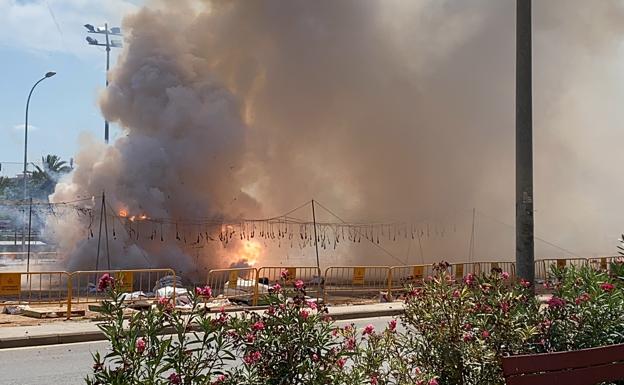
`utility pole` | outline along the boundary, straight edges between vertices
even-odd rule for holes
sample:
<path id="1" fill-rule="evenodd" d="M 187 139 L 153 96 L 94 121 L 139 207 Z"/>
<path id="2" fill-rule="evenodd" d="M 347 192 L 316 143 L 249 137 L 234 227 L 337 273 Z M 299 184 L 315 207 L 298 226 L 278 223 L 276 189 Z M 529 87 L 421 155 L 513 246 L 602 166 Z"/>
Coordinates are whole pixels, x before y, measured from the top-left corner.
<path id="1" fill-rule="evenodd" d="M 516 41 L 516 265 L 518 277 L 534 283 L 534 236 L 533 181 L 532 116 L 532 75 L 531 0 L 516 0 L 517 10 Z"/>
<path id="2" fill-rule="evenodd" d="M 96 39 L 89 36 L 85 38 L 89 45 L 100 46 L 106 47 L 106 87 L 108 87 L 109 82 L 108 77 L 108 73 L 110 65 L 110 53 L 111 47 L 121 48 L 123 43 L 119 40 L 114 40 L 109 38 L 111 35 L 116 36 L 122 36 L 120 27 L 113 27 L 109 30 L 107 22 L 104 27 L 97 27 L 97 28 L 90 24 L 86 24 L 84 25 L 88 32 L 94 34 L 105 34 L 105 43 L 101 43 Z M 105 143 L 109 143 L 109 123 L 105 118 L 105 130 L 104 135 L 105 139 Z"/>

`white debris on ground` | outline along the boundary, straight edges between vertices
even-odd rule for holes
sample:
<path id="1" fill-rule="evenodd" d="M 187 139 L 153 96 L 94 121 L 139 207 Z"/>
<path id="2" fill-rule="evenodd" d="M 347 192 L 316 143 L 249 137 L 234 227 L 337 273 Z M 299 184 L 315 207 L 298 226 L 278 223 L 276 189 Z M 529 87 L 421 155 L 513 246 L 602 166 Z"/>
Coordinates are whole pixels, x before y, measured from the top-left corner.
<path id="1" fill-rule="evenodd" d="M 141 300 L 145 300 L 149 297 L 142 291 L 134 291 L 136 292 L 128 293 L 122 293 L 120 298 L 124 301 Z"/>
<path id="2" fill-rule="evenodd" d="M 25 310 L 31 308 L 27 305 L 5 305 L 3 309 L 3 314 L 18 315 L 22 314 L 24 309 Z"/>

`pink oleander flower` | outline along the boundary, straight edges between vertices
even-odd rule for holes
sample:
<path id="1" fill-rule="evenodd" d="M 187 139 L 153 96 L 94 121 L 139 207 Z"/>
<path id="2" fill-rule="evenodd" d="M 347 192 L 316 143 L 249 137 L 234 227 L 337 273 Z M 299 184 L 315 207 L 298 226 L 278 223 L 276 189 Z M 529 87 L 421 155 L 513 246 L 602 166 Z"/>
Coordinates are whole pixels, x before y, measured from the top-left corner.
<path id="1" fill-rule="evenodd" d="M 550 308 L 557 308 L 562 307 L 565 305 L 565 301 L 561 298 L 554 296 L 547 302 L 547 303 Z"/>
<path id="2" fill-rule="evenodd" d="M 460 294 L 459 290 L 454 290 L 452 296 L 455 298 L 459 298 L 460 296 Z"/>
<path id="3" fill-rule="evenodd" d="M 177 385 L 181 384 L 182 379 L 180 375 L 179 374 L 174 372 L 175 373 L 171 373 L 168 377 L 169 383 L 173 385 Z"/>
<path id="4" fill-rule="evenodd" d="M 319 360 L 319 358 L 317 354 L 312 354 L 311 358 L 313 362 L 318 362 Z"/>
<path id="5" fill-rule="evenodd" d="M 473 336 L 472 333 L 465 333 L 463 336 L 463 340 L 464 342 L 468 342 L 473 340 Z"/>
<path id="6" fill-rule="evenodd" d="M 346 362 L 346 359 L 345 358 L 341 358 L 336 361 L 338 362 L 336 362 L 339 368 L 343 368 Z"/>
<path id="7" fill-rule="evenodd" d="M 256 321 L 252 326 L 252 330 L 257 331 L 259 331 L 264 330 L 265 326 L 263 322 L 261 321 Z"/>
<path id="8" fill-rule="evenodd" d="M 309 316 L 309 312 L 307 310 L 303 309 L 302 309 L 299 314 L 301 318 L 303 318 L 305 321 Z"/>
<path id="9" fill-rule="evenodd" d="M 254 342 L 256 338 L 254 334 L 250 333 L 248 333 L 245 337 L 246 342 L 248 343 L 252 343 Z"/>
<path id="10" fill-rule="evenodd" d="M 100 278 L 98 282 L 97 291 L 101 292 L 113 287 L 114 283 L 114 278 L 107 273 L 104 273 Z"/>
<path id="11" fill-rule="evenodd" d="M 464 323 L 463 329 L 467 331 L 471 330 L 472 329 L 472 325 L 470 323 L 466 323 L 465 325 Z"/>
<path id="12" fill-rule="evenodd" d="M 226 380 L 226 376 L 222 374 L 221 374 L 210 384 L 213 385 L 217 385 L 222 383 Z"/>
<path id="13" fill-rule="evenodd" d="M 392 319 L 389 323 L 389 329 L 392 333 L 393 332 L 396 330 L 397 325 L 397 321 L 396 319 Z"/>
<path id="14" fill-rule="evenodd" d="M 246 364 L 250 365 L 253 364 L 258 361 L 261 357 L 261 353 L 257 351 L 255 352 L 253 352 L 244 357 L 243 360 Z"/>
<path id="15" fill-rule="evenodd" d="M 501 305 L 501 309 L 503 313 L 508 313 L 508 312 L 510 308 L 510 304 L 507 302 L 502 302 Z"/>
<path id="16" fill-rule="evenodd" d="M 274 315 L 276 310 L 274 306 L 269 306 L 269 307 L 266 312 L 270 315 Z"/>
<path id="17" fill-rule="evenodd" d="M 467 274 L 464 278 L 464 283 L 469 286 L 473 286 L 472 285 L 475 281 L 474 275 L 472 274 Z"/>
<path id="18" fill-rule="evenodd" d="M 364 335 L 370 335 L 374 333 L 374 326 L 372 324 L 368 324 L 364 329 L 362 333 Z"/>
<path id="19" fill-rule="evenodd" d="M 313 310 L 316 310 L 317 308 L 318 307 L 316 302 L 312 301 L 307 301 L 306 303 L 308 307 L 309 307 Z"/>
<path id="20" fill-rule="evenodd" d="M 304 285 L 304 282 L 300 279 L 299 279 L 295 281 L 294 285 L 297 290 L 303 289 Z"/>
<path id="21" fill-rule="evenodd" d="M 355 338 L 351 337 L 350 337 L 345 340 L 345 349 L 348 350 L 354 350 L 356 345 L 356 343 Z"/>
<path id="22" fill-rule="evenodd" d="M 202 289 L 201 287 L 197 287 L 196 290 L 195 289 L 197 295 L 209 298 L 212 297 L 212 288 L 206 285 Z"/>
<path id="23" fill-rule="evenodd" d="M 287 269 L 283 269 L 280 274 L 282 279 L 287 279 L 289 275 L 289 271 Z"/>
<path id="24" fill-rule="evenodd" d="M 281 286 L 279 283 L 275 283 L 271 288 L 271 289 L 274 293 L 278 293 L 281 292 L 282 287 Z"/>
<path id="25" fill-rule="evenodd" d="M 483 330 L 481 334 L 481 337 L 484 339 L 486 339 L 490 337 L 490 335 L 489 331 L 485 330 Z"/>
<path id="26" fill-rule="evenodd" d="M 428 385 L 439 385 L 438 381 L 436 380 L 438 379 L 433 378 L 429 381 Z"/>
<path id="27" fill-rule="evenodd" d="M 158 305 L 163 311 L 168 312 L 172 311 L 174 307 L 174 306 L 170 298 L 165 297 L 161 297 L 158 301 Z"/>
<path id="28" fill-rule="evenodd" d="M 508 279 L 510 275 L 509 274 L 508 272 L 503 272 L 502 271 L 501 276 L 504 279 Z"/>
<path id="29" fill-rule="evenodd" d="M 376 375 L 372 375 L 370 378 L 370 384 L 373 385 L 377 385 L 378 383 L 378 379 Z"/>
<path id="30" fill-rule="evenodd" d="M 613 284 L 606 282 L 600 285 L 601 289 L 607 292 L 610 292 L 615 289 L 615 286 Z"/>
<path id="31" fill-rule="evenodd" d="M 141 354 L 145 351 L 146 347 L 146 341 L 142 338 L 141 337 L 137 339 L 135 343 L 135 348 L 137 352 L 137 353 Z"/>
<path id="32" fill-rule="evenodd" d="M 527 288 L 531 286 L 531 283 L 528 281 L 524 279 L 521 279 L 520 281 L 520 285 L 525 288 Z"/>

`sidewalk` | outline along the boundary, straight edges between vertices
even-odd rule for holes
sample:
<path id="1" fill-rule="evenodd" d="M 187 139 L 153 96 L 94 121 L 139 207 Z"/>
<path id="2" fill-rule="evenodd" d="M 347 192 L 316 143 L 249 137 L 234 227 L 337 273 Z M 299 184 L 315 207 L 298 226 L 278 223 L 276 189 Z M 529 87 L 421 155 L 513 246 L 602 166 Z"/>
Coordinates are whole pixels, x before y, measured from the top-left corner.
<path id="1" fill-rule="evenodd" d="M 97 327 L 97 322 L 86 320 L 73 320 L 67 321 L 48 322 L 33 326 L 0 327 L 0 349 L 9 348 L 58 344 L 82 342 L 105 340 L 104 336 Z M 344 320 L 401 315 L 403 311 L 403 302 L 394 302 L 392 303 L 380 303 L 360 305 L 351 305 L 328 307 L 329 313 L 334 320 Z"/>

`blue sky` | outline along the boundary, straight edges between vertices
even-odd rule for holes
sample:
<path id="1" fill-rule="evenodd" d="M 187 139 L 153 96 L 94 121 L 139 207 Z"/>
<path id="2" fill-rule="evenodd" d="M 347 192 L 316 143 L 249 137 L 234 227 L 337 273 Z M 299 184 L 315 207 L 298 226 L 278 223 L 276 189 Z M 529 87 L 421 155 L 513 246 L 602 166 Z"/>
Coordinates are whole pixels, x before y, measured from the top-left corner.
<path id="1" fill-rule="evenodd" d="M 113 25 L 120 25 L 124 15 L 134 10 L 141 1 L 115 0 L 0 0 L 0 161 L 2 165 L 0 176 L 13 175 L 21 170 L 23 165 L 8 162 L 23 162 L 25 103 L 31 86 L 48 71 L 56 71 L 57 75 L 38 85 L 30 101 L 28 161 L 40 160 L 41 156 L 49 153 L 58 155 L 67 160 L 74 155 L 78 147 L 78 138 L 83 133 L 89 133 L 103 139 L 103 119 L 97 105 L 97 97 L 105 83 L 105 48 L 88 45 L 84 39 L 87 35 L 83 23 L 101 25 L 106 21 Z M 111 67 L 115 64 L 117 52 L 111 52 Z M 112 138 L 117 132 L 113 125 Z"/>

